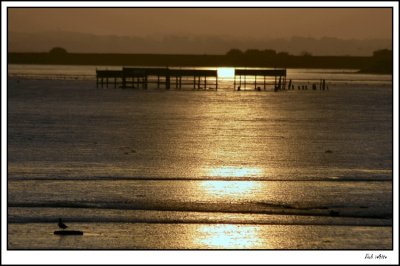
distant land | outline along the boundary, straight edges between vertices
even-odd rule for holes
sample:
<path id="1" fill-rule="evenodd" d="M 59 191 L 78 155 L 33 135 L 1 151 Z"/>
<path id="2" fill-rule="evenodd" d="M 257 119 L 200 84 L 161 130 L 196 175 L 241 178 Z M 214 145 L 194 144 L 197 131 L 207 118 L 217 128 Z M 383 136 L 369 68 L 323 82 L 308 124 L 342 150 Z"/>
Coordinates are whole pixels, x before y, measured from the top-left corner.
<path id="1" fill-rule="evenodd" d="M 393 67 L 392 51 L 384 49 L 375 51 L 372 56 L 314 56 L 308 53 L 298 56 L 293 55 L 283 52 L 276 53 L 274 50 L 262 50 L 250 49 L 243 52 L 238 49 L 232 49 L 223 55 L 197 55 L 167 54 L 111 54 L 89 53 L 70 53 L 65 49 L 61 47 L 56 47 L 45 53 L 8 53 L 8 64 L 50 64 L 73 65 L 94 65 L 98 66 L 103 65 L 130 66 L 186 66 L 190 67 L 199 66 L 220 66 L 243 67 L 293 68 L 309 68 L 358 69 L 362 72 L 367 73 L 372 73 L 391 74 Z"/>
<path id="2" fill-rule="evenodd" d="M 129 36 L 107 35 L 100 35 L 85 33 L 61 31 L 38 32 L 34 33 L 14 32 L 10 31 L 8 34 L 8 52 L 48 52 L 52 47 L 62 46 L 71 53 L 118 54 L 172 54 L 215 55 L 224 54 L 232 48 L 243 50 L 252 49 L 264 50 L 265 49 L 272 49 L 278 52 L 285 52 L 295 55 L 300 55 L 304 53 L 308 53 L 317 56 L 370 56 L 374 51 L 382 49 L 392 49 L 392 39 L 343 39 L 331 37 L 314 38 L 310 37 L 298 36 L 283 38 L 272 38 L 264 33 L 254 38 L 246 37 L 242 38 L 226 35 L 170 35 Z"/>

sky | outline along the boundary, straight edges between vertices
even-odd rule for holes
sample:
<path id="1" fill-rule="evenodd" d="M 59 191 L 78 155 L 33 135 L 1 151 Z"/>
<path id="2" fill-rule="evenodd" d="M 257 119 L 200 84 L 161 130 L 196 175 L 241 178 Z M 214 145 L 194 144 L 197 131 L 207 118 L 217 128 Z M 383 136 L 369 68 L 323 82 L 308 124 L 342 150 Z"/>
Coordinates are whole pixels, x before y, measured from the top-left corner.
<path id="1" fill-rule="evenodd" d="M 8 13 L 8 23 L 9 31 L 32 33 L 50 31 L 66 31 L 104 35 L 137 36 L 168 35 L 212 35 L 248 38 L 256 38 L 262 35 L 271 38 L 284 38 L 296 36 L 319 38 L 326 37 L 366 39 L 375 38 L 391 38 L 392 30 L 392 12 L 390 8 L 9 8 Z"/>

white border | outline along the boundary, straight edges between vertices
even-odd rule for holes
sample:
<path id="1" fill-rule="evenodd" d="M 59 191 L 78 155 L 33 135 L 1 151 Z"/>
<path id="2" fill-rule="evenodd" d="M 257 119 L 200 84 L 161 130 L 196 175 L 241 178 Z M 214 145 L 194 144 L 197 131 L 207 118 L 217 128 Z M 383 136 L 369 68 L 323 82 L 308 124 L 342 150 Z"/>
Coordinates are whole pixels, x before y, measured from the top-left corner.
<path id="1" fill-rule="evenodd" d="M 7 129 L 7 85 L 7 52 L 5 44 L 7 44 L 7 16 L 6 7 L 1 3 L 1 46 L 1 113 L 1 251 L 2 257 L 6 257 L 5 249 L 7 248 L 7 218 L 6 214 L 7 204 L 7 135 L 6 137 Z M 2 262 L 3 265 L 3 258 L 1 258 Z"/>
<path id="2" fill-rule="evenodd" d="M 233 2 L 223 1 L 178 1 L 158 1 L 150 2 L 146 1 L 126 2 L 123 1 L 107 2 L 79 1 L 81 2 L 56 1 L 58 2 L 50 1 L 35 1 L 31 2 L 17 1 L 10 2 L 5 0 L 5 4 L 10 7 L 66 7 L 70 6 L 77 7 L 370 7 L 368 6 L 377 7 L 392 7 L 396 5 L 396 2 L 384 1 L 348 1 L 344 2 L 338 1 L 315 2 L 311 1 L 264 1 L 237 1 Z"/>
<path id="3" fill-rule="evenodd" d="M 394 121 L 393 128 L 393 207 L 394 211 L 393 224 L 393 246 L 394 250 L 397 254 L 397 262 L 394 264 L 399 264 L 399 196 L 399 88 L 400 90 L 399 83 L 399 4 L 397 1 L 393 9 L 393 54 L 394 58 L 393 77 L 393 123 Z"/>
<path id="4" fill-rule="evenodd" d="M 6 1 L 1 3 L 2 26 L 1 59 L 2 70 L 1 75 L 2 99 L 2 132 L 1 139 L 2 147 L 1 190 L 2 194 L 1 211 L 2 216 L 1 253 L 2 264 L 115 264 L 335 264 L 399 264 L 398 228 L 399 220 L 398 214 L 399 190 L 399 149 L 399 128 L 398 124 L 399 118 L 398 112 L 399 108 L 399 84 L 398 69 L 399 45 L 398 41 L 399 9 L 398 2 L 302 2 L 170 2 L 12 2 Z M 7 184 L 6 180 L 7 172 L 7 141 L 6 137 L 7 119 L 7 92 L 6 88 L 7 76 L 7 53 L 5 44 L 7 44 L 7 7 L 45 7 L 43 6 L 65 7 L 69 6 L 80 7 L 126 7 L 130 6 L 141 7 L 180 7 L 184 6 L 191 7 L 199 6 L 212 7 L 325 7 L 393 7 L 393 34 L 394 72 L 393 81 L 394 97 L 393 102 L 394 106 L 393 149 L 394 155 L 393 162 L 394 166 L 393 170 L 394 216 L 393 225 L 394 247 L 393 251 L 301 251 L 7 251 L 7 233 L 6 229 L 7 221 L 6 213 L 7 203 Z M 388 260 L 364 260 L 366 253 L 383 254 L 388 256 Z"/>

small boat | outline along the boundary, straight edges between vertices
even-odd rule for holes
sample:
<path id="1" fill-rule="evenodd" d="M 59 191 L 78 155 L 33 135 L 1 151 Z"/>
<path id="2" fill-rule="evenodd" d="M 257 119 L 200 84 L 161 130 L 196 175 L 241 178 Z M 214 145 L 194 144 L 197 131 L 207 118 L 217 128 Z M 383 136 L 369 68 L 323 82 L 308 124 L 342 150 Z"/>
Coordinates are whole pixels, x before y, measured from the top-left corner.
<path id="1" fill-rule="evenodd" d="M 53 232 L 55 233 L 53 234 L 58 235 L 83 235 L 83 231 L 71 230 L 58 230 Z"/>
<path id="2" fill-rule="evenodd" d="M 335 217 L 339 216 L 340 212 L 339 214 L 339 211 L 331 210 L 329 213 L 329 215 Z"/>

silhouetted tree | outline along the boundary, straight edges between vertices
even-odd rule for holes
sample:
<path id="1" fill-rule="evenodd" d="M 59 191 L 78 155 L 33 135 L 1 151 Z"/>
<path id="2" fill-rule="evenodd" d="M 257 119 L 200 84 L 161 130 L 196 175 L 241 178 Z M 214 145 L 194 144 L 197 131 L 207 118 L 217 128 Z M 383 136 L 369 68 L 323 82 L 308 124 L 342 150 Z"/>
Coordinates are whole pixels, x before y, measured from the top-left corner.
<path id="1" fill-rule="evenodd" d="M 373 57 L 376 58 L 383 58 L 381 59 L 386 58 L 384 59 L 388 58 L 392 58 L 392 51 L 387 49 L 383 49 L 381 50 L 377 50 L 373 52 Z"/>
<path id="2" fill-rule="evenodd" d="M 67 50 L 61 47 L 56 47 L 52 48 L 49 52 L 50 55 L 60 56 L 62 55 L 66 55 L 68 53 Z"/>
<path id="3" fill-rule="evenodd" d="M 310 52 L 304 51 L 301 53 L 301 56 L 306 57 L 311 57 L 312 55 Z"/>
<path id="4" fill-rule="evenodd" d="M 245 51 L 245 55 L 249 57 L 259 57 L 263 55 L 263 54 L 260 50 L 256 49 L 249 49 Z"/>
<path id="5" fill-rule="evenodd" d="M 276 56 L 276 51 L 271 49 L 264 49 L 266 50 L 262 50 L 264 51 L 262 52 L 265 57 L 271 57 Z"/>
<path id="6" fill-rule="evenodd" d="M 281 52 L 277 53 L 277 57 L 278 56 L 282 58 L 288 57 L 291 55 L 287 52 Z"/>
<path id="7" fill-rule="evenodd" d="M 226 56 L 233 57 L 238 57 L 243 55 L 243 52 L 239 49 L 233 49 L 229 50 L 226 54 Z"/>
<path id="8" fill-rule="evenodd" d="M 361 72 L 372 73 L 374 73 L 389 74 L 393 72 L 393 55 L 391 50 L 385 49 L 381 49 L 383 50 L 377 50 L 373 52 L 373 56 L 371 58 L 370 64 L 361 69 Z"/>

